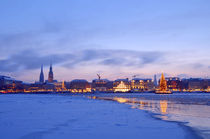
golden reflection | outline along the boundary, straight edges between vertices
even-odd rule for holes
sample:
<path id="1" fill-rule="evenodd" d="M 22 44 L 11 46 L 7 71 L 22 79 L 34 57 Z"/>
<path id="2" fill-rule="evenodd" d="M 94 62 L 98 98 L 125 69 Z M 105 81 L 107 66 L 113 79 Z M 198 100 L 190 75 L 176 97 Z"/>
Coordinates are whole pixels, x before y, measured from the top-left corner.
<path id="1" fill-rule="evenodd" d="M 120 103 L 124 103 L 128 101 L 128 99 L 117 97 L 115 97 L 114 100 L 118 101 Z"/>
<path id="2" fill-rule="evenodd" d="M 131 107 L 132 109 L 136 109 L 137 108 L 136 105 L 132 104 Z"/>
<path id="3" fill-rule="evenodd" d="M 144 102 L 142 101 L 138 102 L 140 103 L 139 108 L 139 109 L 143 110 L 144 108 Z"/>
<path id="4" fill-rule="evenodd" d="M 132 104 L 135 104 L 136 102 L 135 98 L 131 99 Z"/>
<path id="5" fill-rule="evenodd" d="M 161 113 L 166 114 L 167 113 L 168 101 L 166 100 L 161 100 L 160 103 L 160 107 Z"/>

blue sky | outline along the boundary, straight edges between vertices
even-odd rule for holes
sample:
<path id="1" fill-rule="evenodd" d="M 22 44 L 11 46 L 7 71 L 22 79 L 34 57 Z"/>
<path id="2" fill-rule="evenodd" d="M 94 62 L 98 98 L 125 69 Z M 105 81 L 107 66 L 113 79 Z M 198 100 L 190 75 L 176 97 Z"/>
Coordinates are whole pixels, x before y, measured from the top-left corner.
<path id="1" fill-rule="evenodd" d="M 178 0 L 174 1 L 164 0 L 58 0 L 38 0 L 34 1 L 24 0 L 19 1 L 11 0 L 0 0 L 0 20 L 1 18 L 0 27 L 0 74 L 10 75 L 18 79 L 31 82 L 38 79 L 41 64 L 45 64 L 45 78 L 46 78 L 50 62 L 53 61 L 55 78 L 59 80 L 71 80 L 75 78 L 85 78 L 89 80 L 96 78 L 96 73 L 100 73 L 102 77 L 111 79 L 131 77 L 137 73 L 140 77 L 152 77 L 155 73 L 165 72 L 168 76 L 193 77 L 210 77 L 210 58 L 209 54 L 210 50 L 210 0 Z"/>

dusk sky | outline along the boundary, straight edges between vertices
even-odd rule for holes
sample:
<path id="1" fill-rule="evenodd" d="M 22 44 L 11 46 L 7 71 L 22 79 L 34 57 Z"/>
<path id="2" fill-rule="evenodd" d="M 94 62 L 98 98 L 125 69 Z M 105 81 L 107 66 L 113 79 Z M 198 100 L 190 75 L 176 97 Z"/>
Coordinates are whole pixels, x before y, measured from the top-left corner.
<path id="1" fill-rule="evenodd" d="M 100 73 L 103 78 L 113 79 L 120 78 L 130 78 L 136 74 L 141 78 L 152 78 L 154 74 L 158 74 L 162 72 L 166 73 L 166 76 L 191 77 L 210 77 L 210 0 L 176 0 L 172 1 L 168 0 L 36 0 L 32 1 L 28 0 L 0 0 L 0 75 L 8 75 L 20 80 L 31 82 L 37 81 L 39 78 L 41 64 L 44 64 L 45 80 L 47 78 L 50 62 L 52 62 L 55 79 L 60 80 L 85 79 L 90 80 L 98 77 L 95 74 Z"/>

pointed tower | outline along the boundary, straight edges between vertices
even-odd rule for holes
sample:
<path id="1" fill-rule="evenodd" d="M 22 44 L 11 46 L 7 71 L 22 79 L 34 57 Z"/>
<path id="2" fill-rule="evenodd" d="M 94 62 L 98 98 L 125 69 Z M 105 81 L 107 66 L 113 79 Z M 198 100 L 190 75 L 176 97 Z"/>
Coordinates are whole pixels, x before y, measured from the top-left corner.
<path id="1" fill-rule="evenodd" d="M 41 69 L 39 81 L 40 83 L 44 83 L 44 76 L 43 69 L 43 65 L 41 65 Z"/>
<path id="2" fill-rule="evenodd" d="M 49 83 L 53 83 L 53 75 L 52 64 L 50 64 L 50 68 L 48 76 L 48 81 Z"/>
<path id="3" fill-rule="evenodd" d="M 154 84 L 156 88 L 157 86 L 157 78 L 155 74 L 154 76 Z"/>
<path id="4" fill-rule="evenodd" d="M 166 82 L 163 72 L 160 79 L 160 86 L 159 84 L 160 91 L 166 91 L 167 89 L 167 80 Z"/>

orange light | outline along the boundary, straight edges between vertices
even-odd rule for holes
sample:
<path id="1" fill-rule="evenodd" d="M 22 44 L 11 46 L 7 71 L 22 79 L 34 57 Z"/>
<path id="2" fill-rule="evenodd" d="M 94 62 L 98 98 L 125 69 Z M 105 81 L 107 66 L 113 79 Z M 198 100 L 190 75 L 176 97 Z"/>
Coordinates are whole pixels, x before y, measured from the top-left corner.
<path id="1" fill-rule="evenodd" d="M 124 103 L 128 101 L 128 99 L 116 97 L 113 99 L 117 101 L 120 103 Z"/>

